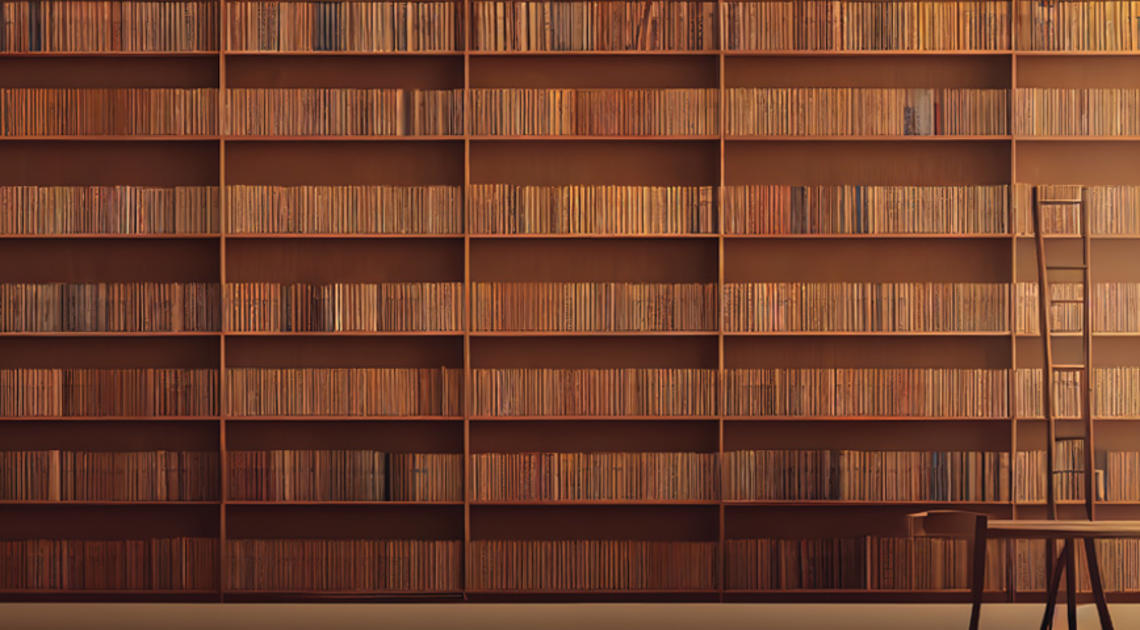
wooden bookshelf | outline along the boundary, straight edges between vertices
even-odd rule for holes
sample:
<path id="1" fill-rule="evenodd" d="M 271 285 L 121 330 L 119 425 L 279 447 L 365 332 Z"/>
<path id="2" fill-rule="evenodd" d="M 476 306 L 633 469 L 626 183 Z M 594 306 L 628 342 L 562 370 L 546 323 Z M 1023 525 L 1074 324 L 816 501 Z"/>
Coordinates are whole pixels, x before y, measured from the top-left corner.
<path id="1" fill-rule="evenodd" d="M 17 12 L 13 39 L 0 38 L 0 100 L 49 89 L 71 90 L 103 108 L 37 118 L 13 105 L 0 117 L 0 286 L 209 286 L 219 297 L 204 307 L 217 321 L 187 328 L 179 306 L 123 297 L 119 307 L 72 296 L 20 298 L 32 316 L 15 317 L 16 302 L 0 299 L 0 380 L 11 369 L 114 379 L 113 370 L 201 372 L 209 383 L 195 410 L 155 406 L 166 390 L 138 390 L 132 404 L 114 405 L 96 386 L 46 409 L 7 409 L 0 400 L 0 453 L 153 454 L 198 452 L 217 455 L 216 492 L 206 499 L 119 498 L 106 484 L 76 498 L 52 498 L 23 488 L 14 469 L 0 468 L 0 541 L 210 540 L 209 586 L 0 585 L 0 601 L 965 601 L 964 584 L 753 588 L 734 583 L 732 545 L 755 539 L 864 539 L 867 563 L 873 546 L 902 536 L 902 515 L 924 507 L 961 507 L 1015 519 L 1041 517 L 1044 503 L 1019 496 L 1012 464 L 1002 474 L 1010 491 L 1003 498 L 735 498 L 725 492 L 728 454 L 748 451 L 968 452 L 1016 457 L 1045 447 L 1042 420 L 1016 395 L 1021 371 L 1040 367 L 1040 334 L 1013 324 L 1032 305 L 1014 285 L 1036 281 L 1028 224 L 1018 222 L 1025 185 L 1082 184 L 1106 198 L 1140 188 L 1140 132 L 1122 123 L 1112 133 L 1062 135 L 1018 106 L 1029 90 L 1079 89 L 1105 97 L 1140 89 L 1140 15 L 1121 13 L 1116 33 L 1037 28 L 1063 3 L 1078 21 L 1085 1 L 976 0 L 1003 17 L 969 44 L 893 20 L 911 44 L 867 41 L 838 22 L 899 10 L 890 0 L 735 1 L 636 4 L 637 23 L 624 32 L 616 12 L 625 2 L 497 0 L 332 3 L 320 14 L 305 1 L 212 0 L 195 5 L 197 25 L 85 43 L 51 35 L 31 36 Z M 747 306 L 734 309 L 724 293 L 777 286 L 984 286 L 1006 293 L 996 326 L 888 322 L 832 326 L 823 315 L 763 324 Z M 1005 402 L 984 412 L 861 407 L 858 411 L 738 406 L 732 396 L 761 396 L 763 381 L 736 376 L 781 371 L 922 370 L 985 371 Z M 250 453 L 292 459 L 298 451 L 320 452 L 314 471 L 353 481 L 335 462 L 370 452 L 390 472 L 395 457 L 452 455 L 460 464 L 449 498 L 405 498 L 387 478 L 383 494 L 237 498 L 227 489 L 243 475 L 230 458 Z M 616 490 L 598 481 L 569 497 L 544 489 L 525 463 L 506 471 L 531 493 L 523 498 L 481 498 L 470 465 L 484 456 L 543 456 L 545 470 L 579 480 L 589 472 L 571 461 L 619 452 L 659 481 L 683 473 L 663 463 L 671 454 L 714 462 L 708 493 L 679 499 Z M 676 583 L 588 580 L 589 563 L 550 568 L 550 581 L 524 587 L 508 580 L 522 575 L 522 555 L 547 544 L 586 553 L 585 541 L 640 541 L 636 557 L 690 552 L 701 571 L 677 569 Z M 824 90 L 839 99 L 875 98 L 897 117 L 872 130 L 772 134 L 754 118 L 781 109 L 736 111 L 731 94 L 779 94 L 786 111 L 818 122 L 866 123 L 858 114 L 830 122 L 816 104 Z M 1093 285 L 1140 285 L 1140 204 L 1117 203 L 1120 228 L 1093 233 Z M 503 38 L 513 27 L 486 28 L 497 4 L 508 14 L 525 1 L 537 17 L 562 3 L 600 25 L 576 38 Z M 353 585 L 320 569 L 352 556 L 353 544 L 405 544 L 422 575 L 397 562 L 376 580 Z M 1096 369 L 1139 369 L 1140 324 L 1094 327 Z M 121 100 L 159 91 L 202 90 L 197 106 L 151 113 L 143 130 L 126 127 L 137 113 Z M 1096 415 L 1097 437 L 1118 451 L 1140 452 L 1140 411 Z M 334 33 L 337 22 L 401 12 L 416 30 Z M 262 582 L 241 571 L 265 562 L 301 562 L 315 570 L 305 586 L 274 575 Z M 991 601 L 1040 601 L 1043 590 L 1009 575 L 986 587 Z M 476 98 L 520 99 L 529 117 L 493 122 Z M 762 28 L 761 11 L 819 11 L 775 36 Z M 1101 518 L 1140 517 L 1140 497 L 1096 499 Z M 277 33 L 257 27 L 260 10 L 286 27 L 327 19 L 328 33 Z M 102 309 L 153 325 L 70 320 L 67 316 Z M 1005 104 L 986 122 L 971 113 L 976 92 Z M 920 196 L 986 190 L 987 200 L 939 203 Z M 163 23 L 165 1 L 117 25 Z M 1064 234 L 1048 234 L 1059 258 L 1077 255 Z M 563 295 L 560 307 L 538 306 L 526 290 Z M 42 404 L 55 395 L 39 383 L 21 391 Z M 619 388 L 657 393 L 615 404 Z M 802 307 L 827 311 L 828 299 L 805 297 Z M 452 97 L 444 117 L 424 103 Z M 929 0 L 953 20 L 958 3 Z M 311 115 L 286 121 L 281 102 Z M 179 134 L 172 126 L 198 115 L 199 124 Z M 712 291 L 696 305 L 675 296 Z M 1140 587 L 1110 596 L 1136 602 Z M 50 477 L 61 488 L 84 475 Z"/>

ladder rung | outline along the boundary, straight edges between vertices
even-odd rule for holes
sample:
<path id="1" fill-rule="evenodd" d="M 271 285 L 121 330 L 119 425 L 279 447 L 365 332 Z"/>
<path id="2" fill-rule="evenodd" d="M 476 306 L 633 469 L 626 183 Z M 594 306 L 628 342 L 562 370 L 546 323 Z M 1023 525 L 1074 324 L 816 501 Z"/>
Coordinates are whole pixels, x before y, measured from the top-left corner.
<path id="1" fill-rule="evenodd" d="M 1046 271 L 1059 271 L 1084 270 L 1089 267 L 1086 265 L 1065 265 L 1061 266 L 1050 266 L 1046 267 Z"/>
<path id="2" fill-rule="evenodd" d="M 1082 304 L 1086 301 L 1082 299 L 1054 299 L 1049 301 L 1052 304 L 1068 304 L 1077 303 Z"/>
<path id="3" fill-rule="evenodd" d="M 1078 473 L 1083 473 L 1086 471 L 1082 470 L 1054 470 L 1052 474 L 1067 473 L 1071 474 Z"/>
<path id="4" fill-rule="evenodd" d="M 1072 364 L 1056 364 L 1051 367 L 1055 370 L 1073 371 L 1086 369 L 1088 367 L 1086 365 Z"/>
<path id="5" fill-rule="evenodd" d="M 1040 200 L 1039 198 L 1038 203 L 1040 205 L 1057 205 L 1076 204 L 1080 204 L 1084 201 L 1081 199 L 1060 199 Z"/>
<path id="6" fill-rule="evenodd" d="M 1086 439 L 1083 437 L 1070 436 L 1072 437 L 1055 437 L 1054 440 L 1055 442 L 1066 441 L 1083 441 Z"/>

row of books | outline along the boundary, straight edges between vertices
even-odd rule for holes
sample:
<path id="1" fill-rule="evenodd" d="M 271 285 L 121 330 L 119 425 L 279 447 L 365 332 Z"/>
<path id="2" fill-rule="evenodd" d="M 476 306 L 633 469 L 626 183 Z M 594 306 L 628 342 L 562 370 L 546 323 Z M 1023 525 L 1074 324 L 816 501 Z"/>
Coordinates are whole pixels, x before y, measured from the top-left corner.
<path id="1" fill-rule="evenodd" d="M 157 416 L 208 416 L 218 414 L 218 369 L 150 368 L 99 369 L 83 368 L 26 368 L 22 369 L 0 369 L 0 416 L 130 416 L 134 417 Z"/>
<path id="2" fill-rule="evenodd" d="M 320 450 L 275 449 L 251 451 L 228 451 L 227 499 L 250 501 L 463 501 L 462 454 L 386 452 L 371 450 Z"/>
<path id="3" fill-rule="evenodd" d="M 230 185 L 225 188 L 229 211 L 226 218 L 227 231 L 237 234 L 463 234 L 463 199 L 461 186 L 432 185 L 426 186 L 318 186 Z"/>
<path id="4" fill-rule="evenodd" d="M 462 391 L 463 369 L 435 368 L 227 368 L 228 413 L 237 416 L 298 416 L 319 415 L 352 416 L 455 416 L 462 413 Z"/>
<path id="5" fill-rule="evenodd" d="M 227 4 L 228 33 L 227 48 L 234 51 L 457 51 L 462 39 L 458 26 L 461 22 L 458 12 L 461 4 L 452 0 L 310 2 L 270 0 L 244 0 Z"/>
<path id="6" fill-rule="evenodd" d="M 208 590 L 217 588 L 218 541 L 214 538 L 188 537 L 124 540 L 86 540 L 48 539 L 0 540 L 0 590 Z"/>
<path id="7" fill-rule="evenodd" d="M 580 89 L 522 88 L 481 88 L 469 90 L 470 132 L 476 135 L 617 135 L 640 136 L 663 135 L 715 135 L 719 127 L 718 90 L 693 88 L 684 89 L 634 88 Z"/>
<path id="8" fill-rule="evenodd" d="M 805 2 L 779 0 L 733 1 L 723 3 L 723 47 L 729 50 L 997 50 L 1009 48 L 1009 2 L 1002 0 L 978 0 L 944 1 L 920 0 L 816 0 Z"/>
<path id="9" fill-rule="evenodd" d="M 893 331 L 1003 331 L 1009 328 L 1009 293 L 1007 283 L 928 283 L 922 282 L 890 283 L 804 283 L 774 282 L 770 283 L 732 283 L 724 285 L 724 328 L 728 331 Z M 1020 302 L 1019 307 L 1034 307 L 1036 302 Z"/>
<path id="10" fill-rule="evenodd" d="M 975 368 L 763 368 L 725 370 L 725 415 L 773 417 L 888 416 L 963 418 L 1008 418 L 1011 370 Z M 610 415 L 717 416 L 718 370 L 694 368 L 476 368 L 471 372 L 475 416 Z M 455 416 L 461 413 L 462 370 L 451 368 L 257 368 L 229 367 L 226 372 L 229 416 Z M 208 416 L 217 414 L 217 369 L 147 368 L 107 369 L 76 368 L 0 369 L 0 416 Z M 1140 417 L 1140 366 L 1094 368 L 1093 413 L 1099 417 Z M 1041 417 L 1041 369 L 1014 369 L 1012 387 L 1019 417 Z M 1060 372 L 1053 377 L 1057 414 L 1067 417 L 1079 416 L 1080 373 Z"/>
<path id="11" fill-rule="evenodd" d="M 717 406 L 717 371 L 713 369 L 664 368 L 565 369 L 551 368 L 508 368 L 500 369 L 478 368 L 472 370 L 472 399 L 474 415 L 509 416 L 581 415 L 586 416 L 628 415 L 715 415 Z"/>
<path id="12" fill-rule="evenodd" d="M 502 184 L 475 184 L 465 188 L 469 204 L 469 232 L 483 234 L 710 234 L 717 232 L 716 186 L 625 186 L 619 185 L 533 186 Z"/>
<path id="13" fill-rule="evenodd" d="M 472 540 L 469 546 L 467 577 L 467 588 L 475 590 L 517 591 L 640 590 L 710 590 L 718 587 L 717 543 L 700 541 L 576 540 Z"/>
<path id="14" fill-rule="evenodd" d="M 218 330 L 220 322 L 220 292 L 218 283 L 139 282 L 135 283 L 32 283 L 0 284 L 0 332 L 81 331 L 118 331 L 133 332 Z"/>
<path id="15" fill-rule="evenodd" d="M 762 0 L 726 2 L 718 20 L 715 3 L 692 3 L 688 15 L 670 11 L 669 2 L 629 3 L 625 11 L 604 7 L 608 2 L 576 2 L 572 11 L 551 2 L 474 2 L 472 7 L 473 45 L 477 50 L 709 50 L 716 47 L 719 21 L 726 50 L 1004 50 L 1010 48 L 1008 0 L 822 0 L 806 2 Z M 460 47 L 462 2 L 285 2 L 241 1 L 228 4 L 229 50 L 306 51 L 452 51 Z M 15 0 L 0 6 L 6 27 L 0 31 L 0 51 L 217 51 L 217 5 L 200 2 L 113 1 L 58 5 Z M 1018 48 L 1029 50 L 1136 50 L 1140 6 L 1130 0 L 1099 0 L 1091 2 L 1017 1 Z"/>
<path id="16" fill-rule="evenodd" d="M 861 186 L 744 185 L 724 187 L 723 221 L 725 234 L 1008 234 L 1012 225 L 1017 234 L 1033 234 L 1032 184 L 1016 184 L 1012 214 L 1008 185 L 912 186 Z M 466 188 L 469 205 L 469 234 L 709 234 L 717 233 L 716 186 L 632 186 L 616 185 L 546 186 L 475 184 Z M 227 185 L 227 232 L 239 234 L 463 234 L 462 188 L 458 186 L 299 186 Z M 210 233 L 218 231 L 218 188 L 212 187 L 78 186 L 0 186 L 0 234 L 104 233 L 109 234 Z M 1050 185 L 1039 187 L 1041 199 L 1074 199 L 1084 193 L 1093 235 L 1140 235 L 1140 187 L 1123 185 Z M 1049 234 L 1078 234 L 1082 221 L 1077 207 L 1044 206 L 1043 231 Z"/>
<path id="17" fill-rule="evenodd" d="M 373 284 L 355 283 L 314 284 L 302 283 L 292 284 L 243 282 L 226 284 L 225 289 L 225 311 L 228 331 L 462 331 L 464 327 L 464 293 L 462 283 L 434 282 L 412 282 Z"/>
<path id="18" fill-rule="evenodd" d="M 594 500 L 640 501 L 748 500 L 769 501 L 1046 501 L 1045 451 L 1018 451 L 1012 465 L 1008 451 L 890 451 L 795 449 L 729 450 L 723 454 L 723 486 L 717 486 L 721 470 L 717 453 L 683 452 L 481 452 L 469 457 L 473 501 L 571 501 Z M 335 450 L 275 449 L 228 451 L 227 498 L 232 501 L 463 501 L 463 454 Z M 219 497 L 219 454 L 206 451 L 134 451 L 124 452 L 37 450 L 0 452 L 0 501 L 213 501 Z M 1112 501 L 1140 501 L 1140 452 L 1098 450 L 1094 464 L 1096 499 Z M 1082 443 L 1064 440 L 1055 446 L 1055 486 L 1058 500 L 1081 500 L 1084 495 L 1084 460 Z"/>
<path id="19" fill-rule="evenodd" d="M 312 592 L 319 591 L 373 592 L 388 591 L 427 592 L 454 592 L 462 589 L 462 541 L 437 540 L 297 539 L 241 539 L 227 540 L 226 583 L 231 590 L 242 591 Z"/>
<path id="20" fill-rule="evenodd" d="M 1001 89 L 943 88 L 741 88 L 726 89 L 725 132 L 729 135 L 775 136 L 780 135 L 842 136 L 897 135 L 999 135 L 1008 133 L 1009 92 Z"/>
<path id="21" fill-rule="evenodd" d="M 112 331 L 117 332 L 219 331 L 219 310 L 224 310 L 229 331 L 463 331 L 463 283 L 227 283 L 223 303 L 217 283 L 84 283 L 0 284 L 0 332 Z M 729 332 L 1008 332 L 1010 300 L 1008 283 L 769 282 L 724 284 L 724 329 Z M 711 331 L 717 329 L 717 285 L 711 284 L 568 282 L 481 282 L 471 284 L 473 328 L 477 331 Z M 1140 332 L 1140 283 L 1103 283 L 1094 285 L 1092 308 L 1094 332 Z M 1038 286 L 1034 283 L 1017 283 L 1016 332 L 1038 334 Z M 1050 304 L 1052 332 L 1082 332 L 1083 305 L 1074 301 Z M 1073 283 L 1051 283 L 1051 300 L 1083 300 L 1081 285 Z"/>
<path id="22" fill-rule="evenodd" d="M 463 89 L 437 90 L 386 88 L 227 88 L 226 93 L 228 108 L 228 133 L 235 135 L 275 136 L 338 135 L 362 136 L 457 135 L 463 132 Z"/>
<path id="23" fill-rule="evenodd" d="M 1017 134 L 1032 136 L 1133 136 L 1140 135 L 1140 89 L 1132 88 L 1018 88 L 1012 113 Z"/>
<path id="24" fill-rule="evenodd" d="M 780 500 L 799 501 L 824 500 L 847 501 L 1008 501 L 1010 497 L 1010 453 L 1004 452 L 954 451 L 771 450 L 739 450 L 724 453 L 724 498 L 734 500 Z M 1020 458 L 1017 463 L 1020 472 L 1023 463 Z"/>
<path id="25" fill-rule="evenodd" d="M 854 536 L 838 538 L 782 538 L 730 539 L 725 541 L 726 588 L 759 591 L 792 590 L 934 590 L 971 588 L 971 546 L 965 539 L 945 538 L 870 536 Z M 1010 565 L 1007 560 L 1006 543 L 992 540 L 988 542 L 984 584 L 986 590 L 1004 590 Z M 1018 547 L 1017 568 L 1030 560 L 1029 546 L 1023 544 Z M 1044 557 L 1043 544 L 1040 556 Z"/>
<path id="26" fill-rule="evenodd" d="M 0 88 L 0 136 L 109 135 L 209 135 L 217 133 L 219 89 L 211 88 Z"/>
<path id="27" fill-rule="evenodd" d="M 695 284 L 570 282 L 550 283 L 541 282 L 503 283 L 478 282 L 471 285 L 471 305 L 474 330 L 620 331 L 717 330 L 716 284 Z"/>
<path id="28" fill-rule="evenodd" d="M 0 451 L 0 500 L 29 501 L 205 501 L 217 499 L 219 484 L 219 457 L 217 452 L 197 451 L 146 451 L 112 452 L 54 450 Z"/>
<path id="29" fill-rule="evenodd" d="M 635 50 L 715 50 L 717 46 L 717 3 L 697 0 L 681 0 L 645 2 L 634 0 L 585 1 L 581 0 L 481 0 L 469 4 L 471 28 L 471 48 L 476 50 L 530 51 Z"/>
<path id="30" fill-rule="evenodd" d="M 193 234 L 217 233 L 219 228 L 219 189 L 215 186 L 180 186 L 172 187 L 120 185 L 116 186 L 0 186 L 0 234 L 159 234 L 170 233 Z"/>
<path id="31" fill-rule="evenodd" d="M 517 453 L 474 453 L 470 457 L 472 500 L 477 501 L 688 500 L 713 500 L 717 498 L 717 455 L 713 453 L 671 452 L 521 452 Z"/>
<path id="32" fill-rule="evenodd" d="M 1019 17 L 1017 39 L 1019 48 L 1031 50 L 1081 50 L 1104 51 L 1137 50 L 1140 46 L 1140 3 L 1133 0 L 1101 0 L 1078 2 L 1042 2 L 1035 0 L 1018 0 L 1017 9 Z"/>
<path id="33" fill-rule="evenodd" d="M 218 49 L 218 17 L 219 3 L 193 0 L 164 1 L 106 0 L 91 0 L 73 3 L 41 2 L 37 0 L 6 0 L 0 4 L 0 51 L 8 52 L 167 51 L 209 51 Z"/>

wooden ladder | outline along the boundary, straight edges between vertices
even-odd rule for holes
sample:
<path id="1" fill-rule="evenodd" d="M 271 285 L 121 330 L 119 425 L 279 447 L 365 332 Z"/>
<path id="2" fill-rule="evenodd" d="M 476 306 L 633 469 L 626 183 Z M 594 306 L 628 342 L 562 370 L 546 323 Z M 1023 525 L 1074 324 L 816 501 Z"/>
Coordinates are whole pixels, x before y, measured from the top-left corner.
<path id="1" fill-rule="evenodd" d="M 1092 350 L 1092 310 L 1090 264 L 1090 228 L 1083 187 L 1079 188 L 1075 199 L 1042 199 L 1041 187 L 1033 187 L 1033 202 L 1038 278 L 1038 310 L 1044 357 L 1042 379 L 1043 407 L 1047 433 L 1046 456 L 1047 475 L 1046 482 L 1048 516 L 1052 521 L 1057 519 L 1057 509 L 1055 476 L 1059 474 L 1079 474 L 1083 477 L 1085 516 L 1090 520 L 1094 519 L 1096 483 L 1094 457 L 1092 446 L 1093 430 L 1091 408 L 1092 386 L 1091 354 Z M 1079 235 L 1073 238 L 1081 243 L 1080 264 L 1052 265 L 1047 264 L 1046 243 L 1043 228 L 1043 208 L 1053 206 L 1074 206 L 1079 214 Z M 1053 343 L 1057 334 L 1076 331 L 1058 331 L 1053 327 L 1052 306 L 1062 304 L 1080 304 L 1082 308 L 1080 333 L 1082 356 L 1080 363 L 1060 364 L 1055 362 Z M 1077 373 L 1080 379 L 1079 392 L 1079 408 L 1082 432 L 1079 436 L 1057 437 L 1054 392 L 1054 377 L 1061 373 Z M 1080 298 L 1053 299 L 1051 277 L 1052 272 L 1080 272 Z M 1056 470 L 1055 454 L 1057 442 L 1082 442 L 1082 468 Z"/>
<path id="2" fill-rule="evenodd" d="M 1076 198 L 1044 199 L 1040 187 L 1033 188 L 1033 205 L 1037 263 L 1039 328 L 1043 345 L 1042 397 L 1044 416 L 1046 423 L 1046 484 L 1048 520 L 1058 520 L 1055 477 L 1059 474 L 1080 475 L 1083 482 L 1085 515 L 1090 522 L 1095 516 L 1095 459 L 1093 451 L 1093 429 L 1091 409 L 1092 385 L 1091 355 L 1092 347 L 1092 286 L 1090 274 L 1090 221 L 1082 187 L 1076 187 Z M 1050 265 L 1047 261 L 1043 221 L 1043 208 L 1071 206 L 1078 212 L 1078 236 L 1069 238 L 1080 241 L 1080 264 Z M 1045 617 L 1042 623 L 1042 630 L 1051 630 L 1061 574 L 1065 573 L 1067 598 L 1076 598 L 1075 539 L 1065 538 L 1059 556 L 1053 539 L 1046 541 L 1046 571 L 1048 587 Z M 1079 363 L 1063 364 L 1054 362 L 1053 341 L 1058 334 L 1075 330 L 1059 331 L 1053 327 L 1052 306 L 1061 304 L 1081 304 L 1080 331 L 1082 356 Z M 1079 380 L 1079 409 L 1082 431 L 1080 436 L 1057 437 L 1054 391 L 1054 377 L 1062 373 L 1077 373 Z M 1068 297 L 1053 299 L 1050 273 L 1080 273 L 1080 298 Z M 1081 442 L 1082 468 L 1056 468 L 1056 445 L 1060 442 Z M 1093 540 L 1087 540 L 1086 551 L 1093 571 L 1099 571 Z M 1070 628 L 1075 626 L 1075 607 L 1068 606 Z M 1102 612 L 1102 621 L 1107 618 L 1107 607 Z M 1098 599 L 1098 608 L 1104 605 Z M 1106 628 L 1112 628 L 1110 619 Z"/>

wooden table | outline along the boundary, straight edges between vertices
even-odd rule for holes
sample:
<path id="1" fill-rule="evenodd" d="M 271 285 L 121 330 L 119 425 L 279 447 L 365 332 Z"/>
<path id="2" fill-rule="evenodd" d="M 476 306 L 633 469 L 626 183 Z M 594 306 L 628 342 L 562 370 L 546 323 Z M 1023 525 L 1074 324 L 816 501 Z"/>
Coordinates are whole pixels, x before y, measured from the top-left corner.
<path id="1" fill-rule="evenodd" d="M 1108 609 L 1095 549 L 1095 539 L 1100 538 L 1140 538 L 1140 521 L 1038 520 L 990 520 L 987 515 L 968 512 L 946 510 L 919 513 L 908 516 L 912 534 L 941 536 L 964 537 L 971 540 L 973 546 L 971 576 L 972 604 L 969 630 L 978 630 L 982 600 L 986 558 L 986 542 L 991 539 L 1034 539 L 1063 540 L 1064 544 L 1049 581 L 1045 612 L 1041 627 L 1045 630 L 1051 629 L 1062 573 L 1066 575 L 1068 625 L 1070 630 L 1076 630 L 1076 601 L 1075 540 L 1081 539 L 1085 547 L 1093 595 L 1103 630 L 1112 630 L 1113 626 Z"/>

